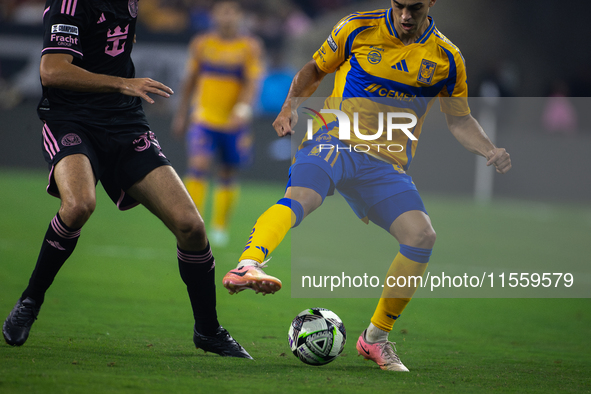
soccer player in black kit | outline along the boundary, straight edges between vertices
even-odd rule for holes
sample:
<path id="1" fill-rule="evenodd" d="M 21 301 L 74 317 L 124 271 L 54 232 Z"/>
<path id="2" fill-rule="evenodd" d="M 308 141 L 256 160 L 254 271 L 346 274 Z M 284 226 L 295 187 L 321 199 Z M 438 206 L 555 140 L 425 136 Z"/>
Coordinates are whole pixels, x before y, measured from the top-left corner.
<path id="1" fill-rule="evenodd" d="M 252 358 L 217 321 L 214 275 L 215 262 L 208 241 L 203 221 L 182 182 L 163 153 L 154 133 L 150 129 L 142 108 L 141 99 L 153 104 L 150 94 L 168 97 L 173 93 L 170 88 L 149 78 L 135 78 L 134 66 L 130 56 L 135 37 L 138 0 L 47 0 L 43 16 L 44 38 L 40 69 L 43 96 L 38 107 L 38 115 L 43 122 L 42 139 L 43 152 L 50 169 L 48 192 L 61 200 L 60 208 L 48 227 L 37 262 L 29 283 L 3 325 L 3 335 L 9 345 L 18 346 L 23 345 L 44 301 L 45 294 L 61 267 L 74 250 L 83 226 L 96 208 L 96 184 L 100 181 L 110 198 L 123 210 L 142 204 L 165 223 L 176 237 L 178 262 L 181 277 L 187 287 L 195 319 L 194 340 L 195 347 L 224 356 Z"/>

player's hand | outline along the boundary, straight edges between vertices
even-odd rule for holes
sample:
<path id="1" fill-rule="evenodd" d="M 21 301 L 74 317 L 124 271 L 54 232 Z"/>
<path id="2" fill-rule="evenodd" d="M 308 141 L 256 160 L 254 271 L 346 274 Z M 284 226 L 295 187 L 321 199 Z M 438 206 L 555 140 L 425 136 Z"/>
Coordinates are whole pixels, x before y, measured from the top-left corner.
<path id="1" fill-rule="evenodd" d="M 124 79 L 125 83 L 121 89 L 121 93 L 131 96 L 142 98 L 149 103 L 153 105 L 154 101 L 147 93 L 152 93 L 167 98 L 174 93 L 171 88 L 161 83 L 150 78 L 133 78 L 129 79 Z"/>
<path id="2" fill-rule="evenodd" d="M 490 151 L 486 154 L 487 161 L 486 166 L 494 165 L 498 173 L 503 174 L 509 171 L 512 168 L 510 156 L 504 148 L 495 148 Z"/>
<path id="3" fill-rule="evenodd" d="M 291 109 L 284 107 L 277 117 L 273 123 L 273 126 L 278 136 L 282 137 L 293 134 L 294 132 L 292 128 L 297 122 L 297 111 L 291 111 Z"/>

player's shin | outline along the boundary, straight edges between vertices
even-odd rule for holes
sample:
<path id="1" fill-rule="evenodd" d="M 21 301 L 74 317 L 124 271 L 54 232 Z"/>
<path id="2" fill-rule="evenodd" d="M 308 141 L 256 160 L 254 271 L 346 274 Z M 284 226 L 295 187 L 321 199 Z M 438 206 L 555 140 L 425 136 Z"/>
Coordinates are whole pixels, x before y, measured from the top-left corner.
<path id="1" fill-rule="evenodd" d="M 24 300 L 29 297 L 36 301 L 37 307 L 40 307 L 44 300 L 45 292 L 47 291 L 61 267 L 70 256 L 74 250 L 80 235 L 80 229 L 71 229 L 63 222 L 57 213 L 51 222 L 45 235 L 35 268 L 31 276 L 28 286 L 20 298 Z"/>
<path id="2" fill-rule="evenodd" d="M 302 220 L 304 212 L 301 204 L 297 201 L 287 198 L 283 198 L 271 207 L 260 216 L 254 226 L 239 261 L 253 260 L 261 264 L 265 259 L 281 242 L 291 227 L 297 226 Z"/>
<path id="3" fill-rule="evenodd" d="M 228 272 L 221 281 L 224 285 L 232 295 L 246 289 L 251 289 L 258 293 L 267 294 L 273 294 L 281 289 L 282 285 L 279 279 L 266 274 L 263 270 L 265 258 L 279 245 L 291 227 L 297 226 L 303 217 L 303 208 L 299 202 L 284 197 L 261 215 L 256 222 L 242 254 L 237 268 Z"/>
<path id="4" fill-rule="evenodd" d="M 367 332 L 367 340 L 370 342 L 376 342 L 384 340 L 383 336 L 383 332 L 387 333 L 391 331 L 395 322 L 401 314 L 411 299 L 417 289 L 421 283 L 422 277 L 426 270 L 431 253 L 431 249 L 427 249 L 412 247 L 405 245 L 401 245 L 400 250 L 391 265 L 388 271 L 384 285 L 384 289 L 377 307 L 371 320 L 371 324 Z"/>
<path id="5" fill-rule="evenodd" d="M 195 320 L 195 328 L 201 335 L 214 336 L 220 324 L 217 319 L 216 306 L 215 277 L 215 262 L 209 243 L 204 250 L 195 252 L 183 250 L 177 247 L 177 251 L 180 275 L 187 288 L 192 307 Z"/>

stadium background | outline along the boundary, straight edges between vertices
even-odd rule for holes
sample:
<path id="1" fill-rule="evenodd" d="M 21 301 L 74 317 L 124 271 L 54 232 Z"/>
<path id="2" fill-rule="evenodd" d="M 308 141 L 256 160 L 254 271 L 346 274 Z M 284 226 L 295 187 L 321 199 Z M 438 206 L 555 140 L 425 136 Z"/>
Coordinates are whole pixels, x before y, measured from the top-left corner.
<path id="1" fill-rule="evenodd" d="M 462 51 L 467 61 L 470 96 L 506 96 L 497 110 L 499 128 L 495 142 L 512 152 L 515 164 L 510 174 L 494 178 L 494 195 L 539 200 L 589 201 L 591 197 L 591 182 L 584 181 L 591 168 L 587 153 L 591 146 L 588 101 L 591 91 L 591 75 L 587 70 L 591 57 L 591 51 L 582 50 L 587 2 L 576 2 L 576 6 L 563 10 L 550 0 L 501 1 L 441 0 L 431 11 L 437 25 Z M 287 141 L 277 140 L 271 124 L 282 102 L 292 76 L 313 54 L 339 19 L 350 12 L 388 7 L 389 1 L 332 0 L 310 1 L 243 1 L 246 12 L 243 26 L 264 39 L 268 72 L 262 86 L 253 128 L 256 134 L 256 160 L 244 174 L 246 179 L 284 181 L 289 162 L 289 145 Z M 40 93 L 38 69 L 42 30 L 39 15 L 45 1 L 33 0 L 3 0 L 0 10 L 0 141 L 3 147 L 0 168 L 13 167 L 39 169 L 45 168 L 39 145 L 41 127 L 34 110 Z M 179 91 L 186 58 L 186 46 L 192 35 L 206 29 L 211 22 L 207 10 L 212 2 L 201 0 L 142 0 L 138 41 L 134 49 L 134 59 L 138 76 L 155 78 Z M 422 192 L 473 194 L 475 173 L 474 157 L 462 149 L 443 126 L 442 131 L 423 136 L 410 172 Z M 169 132 L 170 118 L 178 98 L 159 99 L 155 105 L 145 107 L 153 129 L 177 170 L 182 174 L 186 165 L 183 143 L 172 139 Z M 576 117 L 574 126 L 556 128 L 544 122 L 543 114 L 549 103 L 548 96 L 569 96 Z M 331 84 L 329 75 L 315 95 L 321 97 L 330 95 Z M 522 122 L 507 122 L 508 112 Z"/>
<path id="2" fill-rule="evenodd" d="M 298 1 L 247 0 L 245 24 L 266 41 L 268 71 L 254 121 L 257 155 L 253 166 L 248 169 L 229 247 L 216 250 L 219 319 L 258 361 L 252 364 L 194 351 L 190 338 L 191 319 L 185 291 L 178 277 L 171 233 L 143 208 L 119 213 L 99 186 L 99 208 L 87 226 L 71 262 L 64 266 L 25 347 L 0 346 L 0 393 L 71 393 L 222 392 L 291 393 L 311 392 L 374 393 L 394 390 L 401 393 L 590 392 L 591 299 L 505 298 L 414 299 L 390 336 L 411 374 L 393 376 L 363 362 L 355 350 L 355 336 L 366 327 L 373 300 L 360 298 L 332 299 L 302 299 L 291 296 L 294 282 L 289 261 L 293 239 L 322 231 L 320 214 L 331 214 L 328 203 L 273 253 L 272 274 L 282 278 L 285 290 L 264 299 L 250 291 L 230 297 L 218 281 L 233 266 L 254 219 L 280 196 L 289 162 L 289 142 L 277 139 L 271 125 L 293 74 L 310 58 L 336 22 L 350 12 L 388 7 L 389 1 L 316 0 Z M 471 102 L 477 118 L 489 99 L 477 96 L 503 96 L 496 109 L 498 127 L 497 142 L 512 154 L 514 168 L 505 176 L 494 175 L 493 202 L 486 206 L 472 203 L 477 160 L 457 143 L 441 123 L 440 111 L 432 109 L 411 172 L 436 224 L 438 239 L 432 272 L 460 263 L 477 268 L 511 266 L 512 272 L 551 263 L 562 273 L 575 264 L 577 281 L 589 283 L 588 265 L 591 210 L 589 99 L 591 89 L 586 24 L 590 4 L 581 0 L 564 4 L 548 0 L 440 0 L 431 11 L 439 28 L 461 49 L 467 60 Z M 42 235 L 59 202 L 44 192 L 47 171 L 40 150 L 41 124 L 34 111 L 40 94 L 38 67 L 42 31 L 39 17 L 44 0 L 0 0 L 0 289 L 0 311 L 7 314 L 30 274 Z M 209 0 L 140 0 L 141 24 L 133 54 L 138 76 L 154 77 L 179 92 L 188 42 L 192 34 L 207 27 Z M 319 369 L 311 369 L 289 355 L 285 338 L 289 323 L 302 308 L 322 305 L 340 314 L 350 336 L 341 359 Z M 186 164 L 183 143 L 170 137 L 169 125 L 177 97 L 145 106 L 151 123 L 173 165 L 182 173 Z M 576 115 L 576 125 L 555 127 L 544 116 L 549 105 L 565 102 Z M 365 226 L 350 214 L 326 222 L 335 228 L 350 229 Z M 379 261 L 388 248 L 368 247 L 364 261 Z M 315 96 L 329 95 L 331 83 L 327 79 Z M 315 254 L 323 245 L 316 245 L 305 252 Z M 339 250 L 356 243 L 340 241 Z"/>

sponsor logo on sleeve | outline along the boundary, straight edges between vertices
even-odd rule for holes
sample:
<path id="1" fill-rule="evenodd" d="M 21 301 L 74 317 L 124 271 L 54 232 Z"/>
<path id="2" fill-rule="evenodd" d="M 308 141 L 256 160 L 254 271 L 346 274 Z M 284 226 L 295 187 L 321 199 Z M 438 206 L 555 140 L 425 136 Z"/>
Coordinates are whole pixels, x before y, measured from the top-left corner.
<path id="1" fill-rule="evenodd" d="M 326 62 L 324 55 L 325 51 L 323 47 L 322 47 L 316 52 L 318 56 L 322 61 L 323 63 L 327 63 Z"/>
<path id="2" fill-rule="evenodd" d="M 51 42 L 53 42 L 59 46 L 71 47 L 73 45 L 78 45 L 78 37 L 75 37 L 71 35 L 65 35 L 51 34 L 50 39 Z"/>
<path id="3" fill-rule="evenodd" d="M 51 28 L 51 33 L 66 33 L 72 35 L 77 35 L 79 34 L 79 30 L 77 26 L 70 25 L 64 24 L 53 24 Z"/>
<path id="4" fill-rule="evenodd" d="M 338 46 L 334 40 L 332 36 L 332 34 L 331 33 L 328 37 L 327 42 L 332 51 L 335 52 L 338 48 Z"/>

